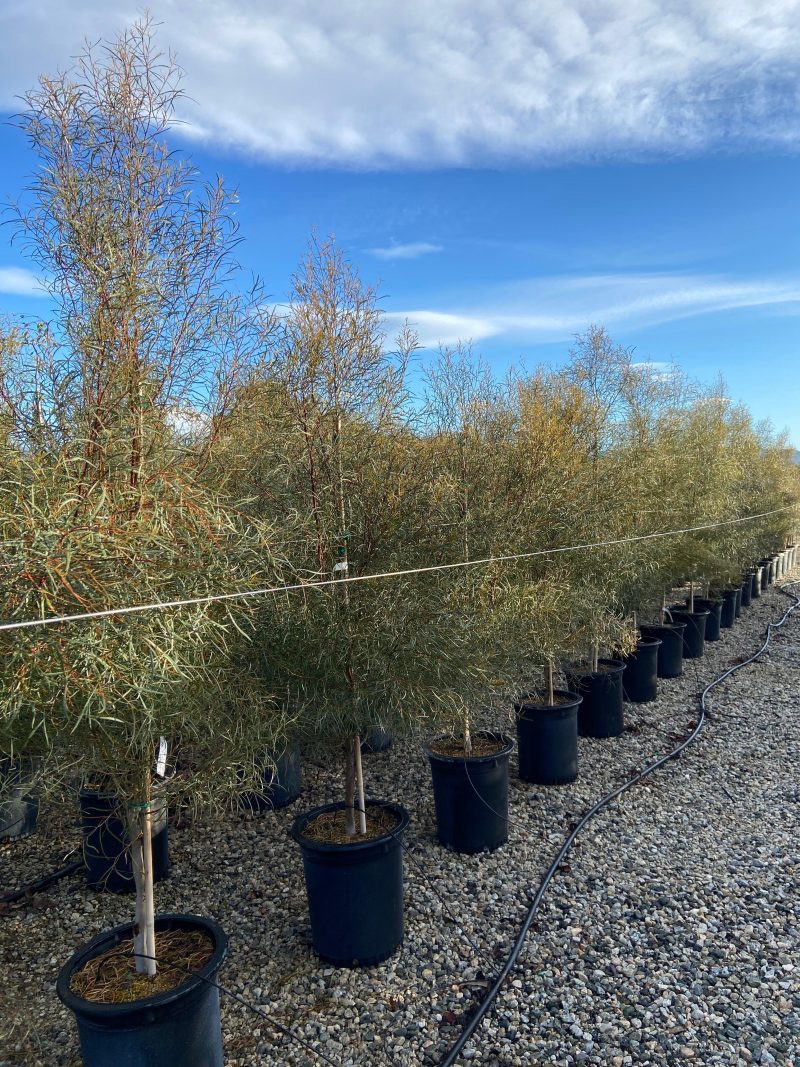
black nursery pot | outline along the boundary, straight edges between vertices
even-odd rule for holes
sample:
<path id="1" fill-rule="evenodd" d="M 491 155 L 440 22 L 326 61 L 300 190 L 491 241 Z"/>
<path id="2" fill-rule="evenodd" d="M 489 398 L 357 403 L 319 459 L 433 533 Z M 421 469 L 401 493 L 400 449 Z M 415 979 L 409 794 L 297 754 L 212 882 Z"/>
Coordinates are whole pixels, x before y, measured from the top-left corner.
<path id="1" fill-rule="evenodd" d="M 720 627 L 726 629 L 732 627 L 737 616 L 737 607 L 739 603 L 741 595 L 741 587 L 727 589 L 722 592 L 722 596 L 720 616 Z"/>
<path id="2" fill-rule="evenodd" d="M 741 588 L 741 607 L 749 607 L 751 604 L 752 596 L 753 574 L 748 572 L 743 578 Z"/>
<path id="3" fill-rule="evenodd" d="M 740 616 L 742 607 L 750 607 L 750 603 L 753 586 L 753 578 L 747 573 L 741 580 L 741 584 L 739 587 L 739 594 L 736 599 L 736 619 Z"/>
<path id="4" fill-rule="evenodd" d="M 369 754 L 381 752 L 388 750 L 391 746 L 393 742 L 393 734 L 380 725 L 376 725 L 370 731 L 361 743 L 361 750 L 363 754 Z"/>
<path id="5" fill-rule="evenodd" d="M 691 612 L 687 609 L 675 608 L 669 609 L 674 621 L 687 623 L 683 636 L 683 653 L 685 659 L 700 658 L 704 655 L 706 623 L 710 613 L 707 609 L 697 609 Z"/>
<path id="6" fill-rule="evenodd" d="M 751 574 L 751 598 L 754 599 L 760 597 L 762 588 L 763 571 L 763 567 L 759 565 Z"/>
<path id="7" fill-rule="evenodd" d="M 5 756 L 0 761 L 0 834 L 0 840 L 27 836 L 34 832 L 37 823 L 39 807 L 39 799 L 28 792 L 30 783 L 24 767 Z"/>
<path id="8" fill-rule="evenodd" d="M 541 694 L 528 694 L 514 705 L 517 719 L 519 778 L 530 783 L 550 785 L 566 784 L 576 780 L 578 772 L 578 709 L 583 697 L 567 690 L 554 690 L 554 698 L 558 701 L 551 706 L 536 699 Z"/>
<path id="9" fill-rule="evenodd" d="M 87 884 L 93 889 L 117 893 L 133 892 L 135 888 L 128 837 L 118 799 L 115 795 L 82 790 L 79 796 L 83 837 L 83 851 Z M 152 836 L 153 873 L 155 883 L 169 876 L 168 827 L 165 818 L 163 826 Z"/>
<path id="10" fill-rule="evenodd" d="M 403 941 L 403 885 L 402 838 L 409 822 L 409 815 L 401 806 L 392 803 L 367 800 L 367 808 L 383 808 L 394 814 L 399 821 L 394 829 L 375 839 L 344 844 L 314 841 L 304 836 L 305 826 L 320 814 L 343 810 L 345 805 L 341 802 L 318 807 L 298 817 L 289 832 L 302 851 L 314 951 L 324 960 L 338 966 L 368 966 L 380 963 L 394 953 Z"/>
<path id="11" fill-rule="evenodd" d="M 652 701 L 657 698 L 658 655 L 662 640 L 654 637 L 643 637 L 638 640 L 635 651 L 625 658 L 625 670 L 622 682 L 624 699 L 630 702 L 640 703 Z"/>
<path id="12" fill-rule="evenodd" d="M 761 592 L 765 592 L 772 580 L 772 563 L 768 558 L 760 561 L 761 572 L 760 585 Z"/>
<path id="13" fill-rule="evenodd" d="M 705 641 L 710 641 L 712 642 L 720 640 L 721 618 L 723 603 L 721 599 L 717 599 L 699 598 L 695 597 L 694 602 L 695 608 L 695 612 L 703 610 L 708 612 L 705 625 Z"/>
<path id="14" fill-rule="evenodd" d="M 578 716 L 578 736 L 599 738 L 619 736 L 624 731 L 624 719 L 622 675 L 626 665 L 622 660 L 600 659 L 598 665 L 602 668 L 595 672 L 567 671 L 567 680 L 570 688 L 583 697 Z"/>
<path id="15" fill-rule="evenodd" d="M 488 755 L 446 756 L 428 750 L 431 767 L 438 836 L 441 844 L 455 852 L 470 853 L 496 849 L 508 840 L 508 799 L 509 757 L 514 745 L 513 740 L 502 733 L 482 730 L 474 736 L 502 743 L 502 748 Z"/>
<path id="16" fill-rule="evenodd" d="M 189 914 L 169 914 L 155 917 L 156 931 L 179 930 L 200 930 L 214 941 L 214 954 L 197 974 L 175 989 L 136 1001 L 121 1003 L 94 1003 L 74 994 L 69 987 L 70 977 L 89 960 L 112 948 L 121 941 L 132 936 L 132 924 L 126 924 L 105 932 L 77 951 L 62 969 L 57 980 L 57 995 L 75 1015 L 84 1067 L 223 1067 L 223 1058 L 218 989 L 212 983 L 227 953 L 227 938 L 221 927 L 207 919 Z"/>
<path id="17" fill-rule="evenodd" d="M 290 748 L 264 767 L 263 778 L 263 788 L 257 793 L 243 793 L 239 801 L 241 807 L 252 812 L 261 812 L 286 807 L 295 801 L 302 793 L 302 774 L 300 752 L 296 749 Z"/>
<path id="18" fill-rule="evenodd" d="M 640 631 L 643 637 L 656 638 L 660 639 L 661 644 L 658 650 L 657 663 L 657 677 L 662 678 L 673 678 L 681 676 L 683 672 L 683 634 L 687 624 L 681 623 L 670 623 L 646 625 L 640 625 Z"/>

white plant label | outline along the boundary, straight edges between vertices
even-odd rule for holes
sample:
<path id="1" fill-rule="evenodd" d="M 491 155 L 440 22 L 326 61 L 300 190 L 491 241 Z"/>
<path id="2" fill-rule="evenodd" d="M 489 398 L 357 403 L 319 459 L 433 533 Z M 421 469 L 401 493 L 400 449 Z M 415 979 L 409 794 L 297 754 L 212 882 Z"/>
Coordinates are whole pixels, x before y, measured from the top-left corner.
<path id="1" fill-rule="evenodd" d="M 335 564 L 333 570 L 333 574 L 339 573 L 348 572 L 348 565 L 347 561 L 340 561 Z"/>
<path id="2" fill-rule="evenodd" d="M 159 748 L 156 767 L 156 773 L 163 778 L 166 772 L 166 766 L 168 746 L 167 740 L 162 736 L 160 740 Z"/>

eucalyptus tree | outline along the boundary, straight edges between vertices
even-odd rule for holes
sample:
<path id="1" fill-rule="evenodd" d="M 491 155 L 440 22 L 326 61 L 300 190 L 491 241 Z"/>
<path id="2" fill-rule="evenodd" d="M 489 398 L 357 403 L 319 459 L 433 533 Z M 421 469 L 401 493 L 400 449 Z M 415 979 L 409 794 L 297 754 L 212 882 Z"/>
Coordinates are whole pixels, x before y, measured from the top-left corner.
<path id="1" fill-rule="evenodd" d="M 176 61 L 157 52 L 148 21 L 134 25 L 107 46 L 89 46 L 70 71 L 44 78 L 26 97 L 19 123 L 37 160 L 37 169 L 16 212 L 17 233 L 48 291 L 49 319 L 7 329 L 2 337 L 0 509 L 4 620 L 37 620 L 241 589 L 276 580 L 267 527 L 243 516 L 204 476 L 235 386 L 252 356 L 258 302 L 234 289 L 236 230 L 231 197 L 220 182 L 205 186 L 192 166 L 171 152 L 165 138 L 182 91 Z M 52 774 L 100 776 L 127 810 L 136 886 L 137 970 L 154 973 L 156 951 L 150 841 L 154 784 L 160 739 L 182 745 L 192 772 L 163 779 L 161 797 L 180 792 L 210 802 L 235 781 L 237 767 L 273 741 L 282 723 L 264 683 L 242 669 L 241 645 L 252 628 L 248 609 L 234 602 L 66 622 L 2 633 L 2 738 L 8 752 L 40 756 Z"/>

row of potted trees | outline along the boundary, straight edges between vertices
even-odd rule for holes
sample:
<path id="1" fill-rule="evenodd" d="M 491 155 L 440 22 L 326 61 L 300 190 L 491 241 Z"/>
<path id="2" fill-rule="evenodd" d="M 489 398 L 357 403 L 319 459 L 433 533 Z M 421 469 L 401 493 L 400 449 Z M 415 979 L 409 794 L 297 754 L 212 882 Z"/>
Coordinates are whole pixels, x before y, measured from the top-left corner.
<path id="1" fill-rule="evenodd" d="M 427 735 L 442 842 L 466 852 L 504 841 L 509 736 L 477 726 L 478 711 L 501 699 L 516 706 L 522 775 L 557 783 L 575 777 L 575 724 L 590 737 L 615 736 L 622 728 L 622 668 L 602 651 L 644 660 L 646 625 L 670 628 L 665 592 L 688 581 L 693 619 L 695 590 L 733 590 L 743 568 L 788 542 L 799 485 L 790 449 L 721 394 L 641 364 L 597 326 L 578 338 L 564 367 L 496 378 L 467 345 L 444 350 L 417 369 L 417 341 L 408 327 L 389 345 L 378 298 L 332 241 L 312 240 L 281 309 L 236 284 L 233 200 L 221 184 L 210 186 L 166 148 L 165 135 L 180 97 L 177 67 L 158 52 L 146 21 L 29 94 L 21 120 L 41 166 L 16 221 L 49 290 L 52 314 L 47 323 L 12 322 L 0 334 L 0 474 L 5 621 L 90 617 L 1 631 L 3 696 L 0 732 L 8 782 L 18 789 L 21 768 L 41 793 L 67 792 L 81 778 L 85 795 L 107 800 L 108 814 L 87 821 L 87 835 L 112 828 L 135 886 L 134 920 L 82 947 L 59 975 L 58 993 L 76 1014 L 86 1067 L 112 1062 L 222 1064 L 214 976 L 228 948 L 222 928 L 200 916 L 156 915 L 161 823 L 169 807 L 228 808 L 232 799 L 252 807 L 297 795 L 296 746 L 320 746 L 341 765 L 341 796 L 298 817 L 293 832 L 304 861 L 315 949 L 337 965 L 376 963 L 402 941 L 402 837 L 409 819 L 396 799 L 371 800 L 362 752 L 388 733 Z M 115 615 L 119 605 L 150 605 L 145 610 Z"/>

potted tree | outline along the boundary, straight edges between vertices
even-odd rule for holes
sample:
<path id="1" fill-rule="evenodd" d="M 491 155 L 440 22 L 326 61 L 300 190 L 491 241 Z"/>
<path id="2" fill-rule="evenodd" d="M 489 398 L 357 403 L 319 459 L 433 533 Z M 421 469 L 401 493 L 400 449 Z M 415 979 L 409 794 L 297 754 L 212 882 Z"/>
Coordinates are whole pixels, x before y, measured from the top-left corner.
<path id="1" fill-rule="evenodd" d="M 402 839 L 409 813 L 391 799 L 369 800 L 363 772 L 361 745 L 378 719 L 395 734 L 416 728 L 440 699 L 435 662 L 419 653 L 429 606 L 439 602 L 437 581 L 360 582 L 366 573 L 406 569 L 423 560 L 429 495 L 406 393 L 405 372 L 415 339 L 405 332 L 393 354 L 387 350 L 377 292 L 365 285 L 333 241 L 313 239 L 293 282 L 290 300 L 263 339 L 263 359 L 252 378 L 238 391 L 232 415 L 224 427 L 221 464 L 250 501 L 249 511 L 271 524 L 282 552 L 296 572 L 321 585 L 309 595 L 277 599 L 263 606 L 259 621 L 265 635 L 259 673 L 270 690 L 278 693 L 303 745 L 315 744 L 343 764 L 343 798 L 299 815 L 291 832 L 303 857 L 314 951 L 336 965 L 373 964 L 394 953 L 403 939 Z"/>
<path id="2" fill-rule="evenodd" d="M 20 122 L 40 162 L 18 228 L 48 289 L 53 310 L 50 322 L 15 327 L 5 338 L 0 399 L 5 433 L 0 466 L 3 496 L 4 620 L 25 622 L 79 614 L 87 618 L 2 632 L 3 707 L 0 725 L 6 750 L 40 761 L 47 782 L 83 775 L 99 776 L 118 800 L 136 884 L 135 915 L 78 949 L 59 974 L 57 992 L 76 1017 L 86 1067 L 113 1062 L 220 1065 L 222 1057 L 217 991 L 212 982 L 228 947 L 219 925 L 198 915 L 156 915 L 152 852 L 154 806 L 181 797 L 210 803 L 237 788 L 235 769 L 283 732 L 268 690 L 242 668 L 249 616 L 243 605 L 191 604 L 182 609 L 117 614 L 121 607 L 190 598 L 275 580 L 267 541 L 255 521 L 245 522 L 228 497 L 204 478 L 230 392 L 249 353 L 249 304 L 226 287 L 236 233 L 223 186 L 201 187 L 194 170 L 170 153 L 162 138 L 180 94 L 176 64 L 156 51 L 148 21 L 133 26 L 104 48 L 89 46 L 71 72 L 45 79 L 28 95 Z M 171 741 L 191 751 L 191 774 L 169 775 Z"/>
<path id="3" fill-rule="evenodd" d="M 525 615 L 525 591 L 507 564 L 481 565 L 451 572 L 446 581 L 447 593 L 436 616 L 437 655 L 462 666 L 458 675 L 448 678 L 447 732 L 431 740 L 426 748 L 431 768 L 438 839 L 446 848 L 466 853 L 497 849 L 508 839 L 508 779 L 513 739 L 499 728 L 476 729 L 473 721 L 478 707 L 491 707 L 493 692 L 508 688 L 511 662 L 522 659 L 517 620 Z M 433 560 L 470 562 L 510 553 L 520 533 L 509 519 L 525 488 L 518 478 L 515 427 L 508 384 L 497 383 L 487 365 L 465 344 L 454 349 L 444 348 L 426 369 L 424 442 L 436 510 L 432 525 L 435 535 L 430 551 Z"/>

